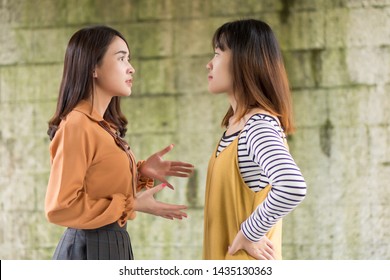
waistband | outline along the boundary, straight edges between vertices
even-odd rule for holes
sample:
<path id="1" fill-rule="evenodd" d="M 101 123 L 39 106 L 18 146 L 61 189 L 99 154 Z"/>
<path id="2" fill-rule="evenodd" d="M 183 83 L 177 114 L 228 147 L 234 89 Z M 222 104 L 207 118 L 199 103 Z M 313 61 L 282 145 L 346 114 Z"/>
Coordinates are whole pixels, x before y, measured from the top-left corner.
<path id="1" fill-rule="evenodd" d="M 127 231 L 127 223 L 122 227 L 117 223 L 119 222 L 115 222 L 98 228 L 92 229 L 80 229 L 87 232 L 88 232 L 100 230 L 117 231 Z M 71 229 L 75 229 L 73 228 L 68 228 Z M 75 230 L 77 230 L 76 228 Z"/>
<path id="2" fill-rule="evenodd" d="M 101 230 L 109 230 L 122 231 L 126 231 L 127 229 L 127 223 L 122 227 L 117 223 L 119 222 L 115 222 L 110 224 L 109 224 L 99 228 L 96 229 Z"/>

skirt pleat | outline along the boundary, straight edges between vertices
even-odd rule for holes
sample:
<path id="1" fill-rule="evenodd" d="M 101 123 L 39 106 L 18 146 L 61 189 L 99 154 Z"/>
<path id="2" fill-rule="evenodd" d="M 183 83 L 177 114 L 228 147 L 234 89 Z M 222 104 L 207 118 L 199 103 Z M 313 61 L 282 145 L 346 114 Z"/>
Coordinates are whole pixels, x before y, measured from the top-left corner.
<path id="1" fill-rule="evenodd" d="M 123 247 L 119 245 L 123 243 L 123 236 L 121 232 L 116 232 L 117 236 L 117 245 L 119 254 L 119 258 L 122 259 L 124 258 L 124 250 L 121 250 L 122 248 Z"/>
<path id="2" fill-rule="evenodd" d="M 108 233 L 108 237 L 110 246 L 109 247 L 109 257 L 112 259 L 120 259 L 119 256 L 118 244 L 117 242 L 116 233 L 115 231 L 111 231 L 109 232 Z"/>
<path id="3" fill-rule="evenodd" d="M 116 222 L 97 229 L 87 230 L 67 228 L 60 240 L 53 256 L 53 259 L 62 260 L 80 260 L 84 259 L 91 260 L 132 260 L 133 256 L 130 238 L 125 226 L 121 228 Z"/>
<path id="4" fill-rule="evenodd" d="M 64 233 L 61 238 L 53 256 L 53 259 L 62 260 L 66 260 L 70 259 L 75 260 L 81 260 L 86 259 L 86 241 L 85 233 L 79 230 L 68 228 Z"/>
<path id="5" fill-rule="evenodd" d="M 133 259 L 132 252 L 130 252 L 129 247 L 124 247 L 124 253 L 125 257 L 132 259 Z M 124 242 L 129 243 L 130 243 L 130 240 L 128 235 L 123 235 L 123 238 L 127 240 Z"/>
<path id="6" fill-rule="evenodd" d="M 110 258 L 110 248 L 109 239 L 108 237 L 109 231 L 105 230 L 106 231 L 102 231 L 98 232 L 98 237 L 99 249 L 98 256 L 99 254 L 99 259 L 105 260 L 109 260 Z"/>

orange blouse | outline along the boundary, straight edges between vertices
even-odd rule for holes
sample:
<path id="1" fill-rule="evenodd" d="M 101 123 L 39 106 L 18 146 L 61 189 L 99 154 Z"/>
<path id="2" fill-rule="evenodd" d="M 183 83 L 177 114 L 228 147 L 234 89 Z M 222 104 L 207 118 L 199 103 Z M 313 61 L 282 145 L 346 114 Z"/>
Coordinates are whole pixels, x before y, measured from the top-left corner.
<path id="1" fill-rule="evenodd" d="M 135 182 L 145 186 L 145 178 L 141 178 L 135 166 L 132 173 L 129 158 L 126 152 L 117 145 L 113 137 L 98 122 L 103 122 L 108 125 L 98 113 L 92 109 L 91 103 L 82 100 L 61 122 L 57 131 L 50 145 L 51 165 L 51 171 L 48 184 L 45 202 L 45 208 L 46 216 L 49 222 L 63 226 L 81 229 L 94 229 L 117 221 L 122 226 L 130 219 L 135 219 L 134 203 L 135 189 L 133 176 L 137 177 Z"/>

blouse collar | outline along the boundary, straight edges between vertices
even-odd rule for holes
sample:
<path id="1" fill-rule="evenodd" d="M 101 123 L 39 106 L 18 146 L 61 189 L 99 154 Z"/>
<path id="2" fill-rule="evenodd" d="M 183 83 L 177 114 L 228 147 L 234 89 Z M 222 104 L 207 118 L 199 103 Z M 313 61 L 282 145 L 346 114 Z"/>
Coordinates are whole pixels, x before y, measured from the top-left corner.
<path id="1" fill-rule="evenodd" d="M 104 121 L 103 117 L 98 113 L 97 113 L 90 102 L 86 100 L 83 100 L 79 102 L 74 109 L 74 110 L 82 113 L 89 117 L 91 119 L 97 122 Z"/>

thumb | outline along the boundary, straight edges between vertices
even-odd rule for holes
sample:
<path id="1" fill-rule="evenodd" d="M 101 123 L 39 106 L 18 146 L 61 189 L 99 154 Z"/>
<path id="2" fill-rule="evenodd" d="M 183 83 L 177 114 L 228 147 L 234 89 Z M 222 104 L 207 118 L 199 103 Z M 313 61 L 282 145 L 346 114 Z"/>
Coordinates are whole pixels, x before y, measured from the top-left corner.
<path id="1" fill-rule="evenodd" d="M 241 245 L 239 240 L 240 234 L 241 231 L 239 231 L 235 238 L 233 240 L 231 244 L 228 248 L 228 252 L 230 255 L 234 255 L 235 253 L 241 249 L 242 249 L 242 245 Z"/>
<path id="2" fill-rule="evenodd" d="M 161 183 L 163 184 L 160 184 L 156 186 L 155 187 L 150 189 L 150 191 L 151 191 L 153 195 L 159 192 L 164 189 L 167 185 L 166 183 Z"/>
<path id="3" fill-rule="evenodd" d="M 174 190 L 174 187 L 163 177 L 159 177 L 156 179 L 158 179 L 164 184 L 161 184 L 165 186 L 163 187 L 167 186 L 171 189 Z"/>
<path id="4" fill-rule="evenodd" d="M 170 145 L 161 150 L 162 151 L 157 152 L 158 156 L 162 157 L 163 156 L 167 153 L 173 149 L 174 145 L 172 144 L 170 144 Z"/>
<path id="5" fill-rule="evenodd" d="M 230 255 L 234 255 L 238 250 L 234 245 L 232 245 L 228 247 L 228 252 Z"/>

